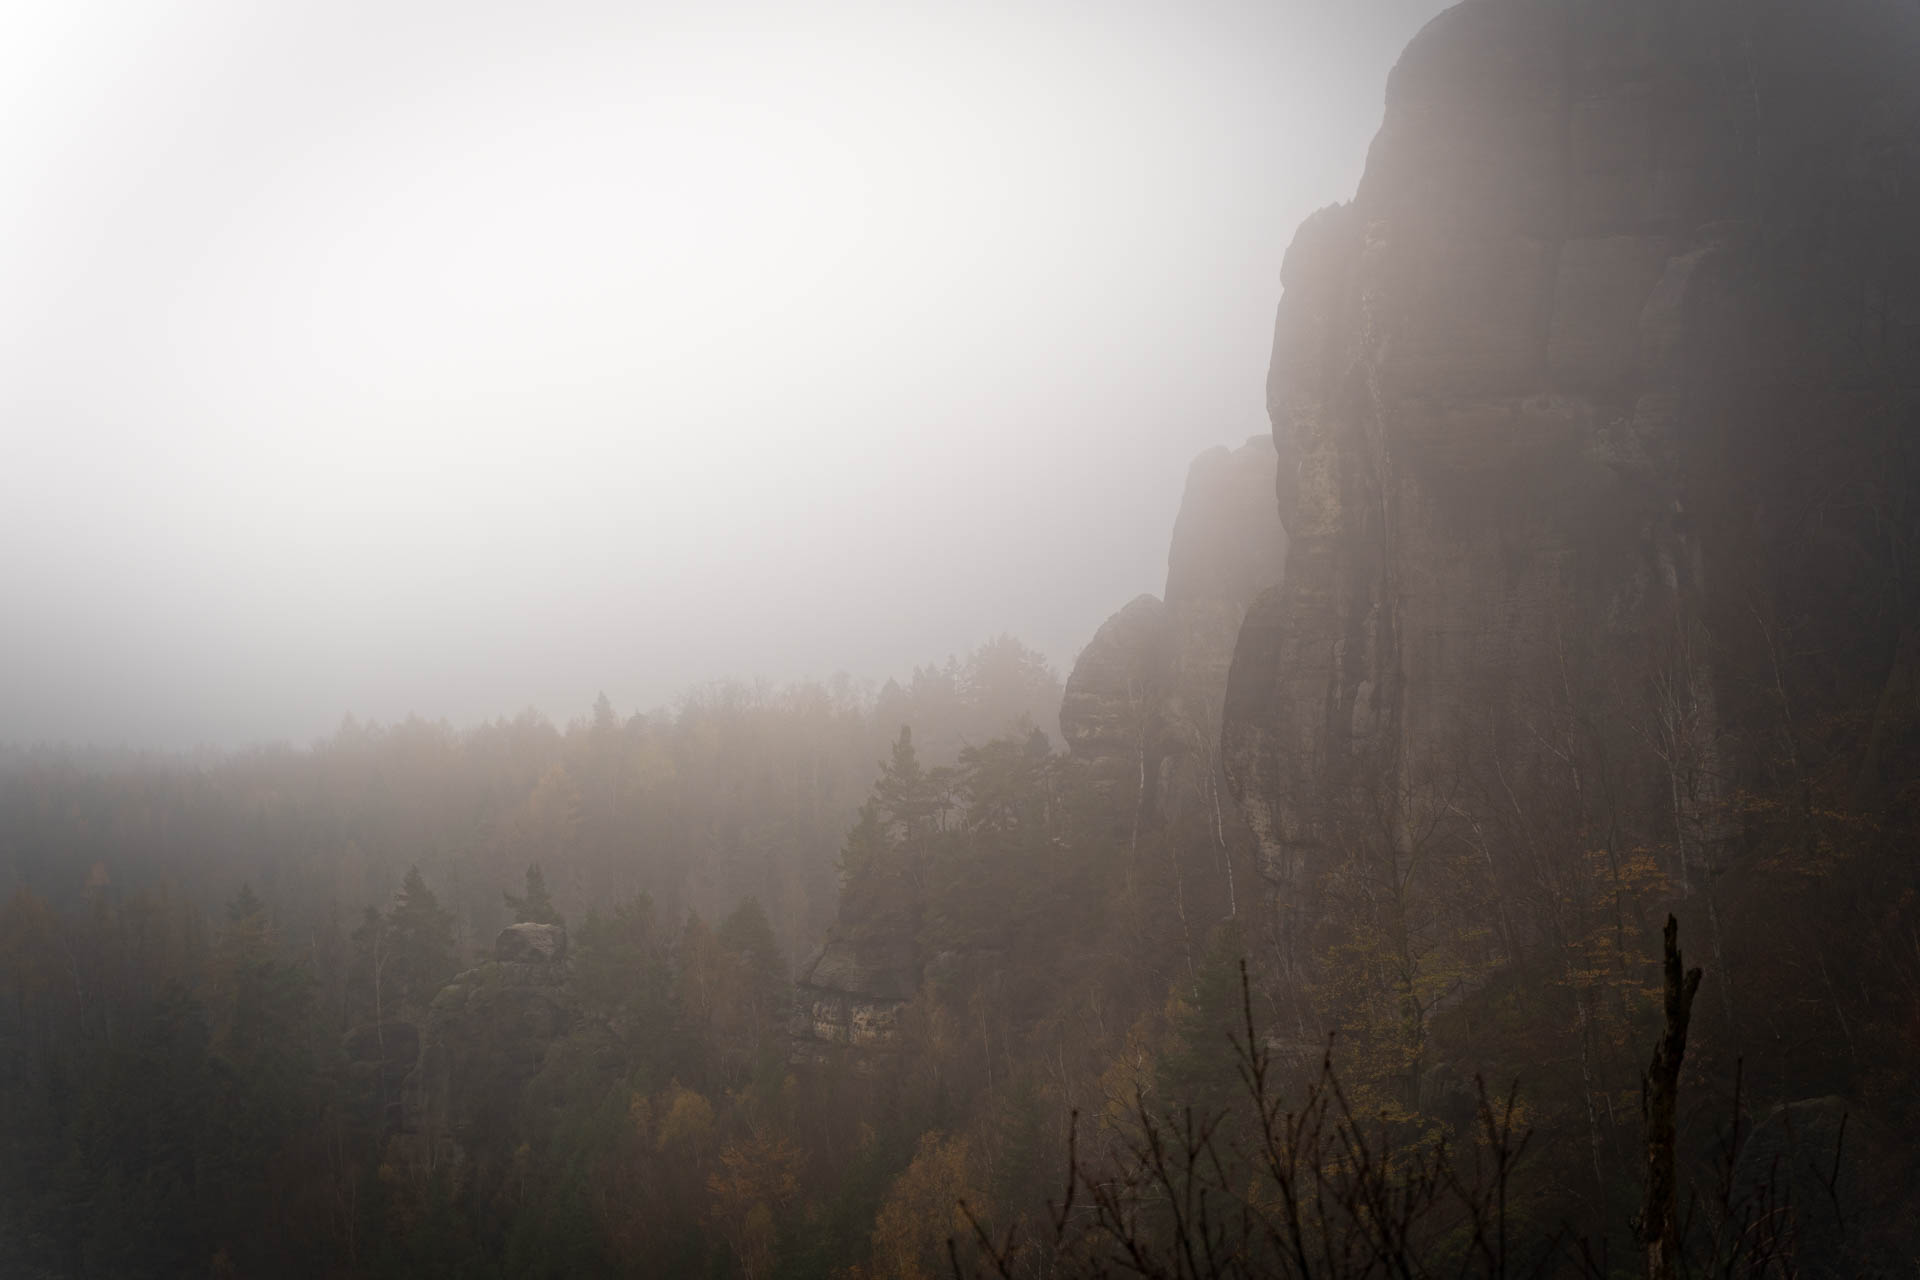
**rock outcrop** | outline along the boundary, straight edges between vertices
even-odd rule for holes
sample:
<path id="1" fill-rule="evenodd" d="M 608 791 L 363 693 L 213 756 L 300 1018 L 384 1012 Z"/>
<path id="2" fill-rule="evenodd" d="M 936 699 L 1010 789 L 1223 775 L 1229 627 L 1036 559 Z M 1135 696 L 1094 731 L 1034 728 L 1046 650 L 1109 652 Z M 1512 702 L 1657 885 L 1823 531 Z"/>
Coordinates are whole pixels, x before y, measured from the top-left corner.
<path id="1" fill-rule="evenodd" d="M 1178 820 L 1184 810 L 1204 813 L 1210 823 L 1217 800 L 1217 748 L 1228 669 L 1243 616 L 1254 599 L 1280 581 L 1287 540 L 1273 509 L 1276 454 L 1268 439 L 1256 438 L 1235 451 L 1219 447 L 1199 456 L 1191 466 L 1172 541 L 1165 598 L 1138 596 L 1105 623 L 1079 657 L 1068 680 L 1060 718 L 1066 747 L 1114 802 L 1122 822 L 1138 832 Z"/>
<path id="2" fill-rule="evenodd" d="M 1355 199 L 1309 218 L 1286 256 L 1268 392 L 1276 442 L 1295 459 L 1276 489 L 1290 547 L 1285 583 L 1254 606 L 1241 632 L 1229 683 L 1223 747 L 1230 781 L 1260 836 L 1266 869 L 1297 906 L 1332 848 L 1435 831 L 1484 840 L 1513 795 L 1558 795 L 1587 814 L 1701 854 L 1722 838 L 1726 795 L 1776 743 L 1782 706 L 1869 707 L 1914 615 L 1903 559 L 1915 545 L 1916 460 L 1920 374 L 1920 35 L 1912 8 L 1866 0 L 1807 5 L 1647 0 L 1470 0 L 1434 20 L 1407 51 L 1389 81 L 1386 115 Z"/>
<path id="3" fill-rule="evenodd" d="M 495 940 L 492 959 L 458 975 L 435 996 L 430 1008 L 419 1067 L 409 1082 L 409 1127 L 437 1146 L 458 1149 L 470 1144 L 475 1135 L 510 1114 L 559 1048 L 598 1050 L 608 1067 L 617 1066 L 618 1047 L 609 1028 L 595 1024 L 567 983 L 566 934 L 561 925 L 520 923 L 506 927 Z"/>
<path id="4" fill-rule="evenodd" d="M 552 924 L 518 923 L 504 928 L 495 940 L 494 961 L 505 963 L 519 963 L 550 966 L 545 972 L 552 973 L 565 964 L 567 939 L 564 927 Z"/>
<path id="5" fill-rule="evenodd" d="M 1067 681 L 1061 715 L 1062 734 L 1069 751 L 1084 763 L 1096 786 L 1110 797 L 1138 824 L 1151 824 L 1157 814 L 1161 766 L 1168 748 L 1160 710 L 1169 689 L 1172 643 L 1166 606 L 1156 596 L 1140 595 L 1105 622 L 1079 656 Z"/>
<path id="6" fill-rule="evenodd" d="M 354 1029 L 342 1046 L 354 1071 L 376 1085 L 386 1105 L 391 1157 L 417 1174 L 459 1169 L 475 1139 L 493 1135 L 524 1102 L 530 1085 L 562 1055 L 585 1055 L 587 1068 L 618 1074 L 622 1050 L 611 1029 L 587 1012 L 568 984 L 567 937 L 561 925 L 524 923 L 507 926 L 496 938 L 490 959 L 454 977 L 433 999 L 422 1021 L 391 1020 Z"/>
<path id="7" fill-rule="evenodd" d="M 1235 638 L 1248 603 L 1278 580 L 1286 543 L 1271 503 L 1277 462 L 1272 442 L 1261 436 L 1235 450 L 1211 449 L 1192 463 L 1173 538 L 1165 602 L 1141 595 L 1104 624 L 1080 656 L 1067 684 L 1059 721 L 1071 758 L 1110 808 L 1117 831 L 1135 836 L 1179 827 L 1181 838 L 1169 842 L 1214 881 L 1219 916 L 1234 910 L 1231 863 L 1251 841 L 1225 794 L 1217 751 L 1221 706 Z M 902 1012 L 922 992 L 992 984 L 1004 960 L 991 946 L 923 954 L 918 893 L 903 877 L 879 877 L 856 894 L 843 891 L 839 918 L 823 946 L 796 975 L 792 1050 L 797 1061 L 818 1061 L 839 1050 L 886 1051 L 899 1044 Z"/>
<path id="8" fill-rule="evenodd" d="M 838 926 L 835 932 L 802 968 L 797 978 L 794 1034 L 802 1059 L 816 1059 L 833 1046 L 849 1046 L 860 1049 L 886 1049 L 896 1042 L 899 1012 L 918 990 L 921 975 L 910 928 L 886 930 L 869 939 L 855 940 Z"/>

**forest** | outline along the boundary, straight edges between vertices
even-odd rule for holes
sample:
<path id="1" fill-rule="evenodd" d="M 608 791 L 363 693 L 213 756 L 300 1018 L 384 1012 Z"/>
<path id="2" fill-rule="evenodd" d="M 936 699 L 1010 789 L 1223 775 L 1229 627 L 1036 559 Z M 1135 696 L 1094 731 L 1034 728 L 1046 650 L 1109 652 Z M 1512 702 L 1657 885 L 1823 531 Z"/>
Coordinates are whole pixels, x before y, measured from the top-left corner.
<path id="1" fill-rule="evenodd" d="M 1600 1274 L 1637 1271 L 1634 1230 L 1645 1189 L 1641 1073 L 1662 1033 L 1661 918 L 1681 913 L 1689 957 L 1709 957 L 1676 1082 L 1687 1256 L 1718 1274 L 1767 1274 L 1796 1248 L 1869 1262 L 1906 1239 L 1889 1213 L 1908 1184 L 1919 957 L 1904 841 L 1815 790 L 1729 798 L 1764 836 L 1734 882 L 1688 893 L 1674 845 L 1605 849 L 1603 832 L 1537 822 L 1542 862 L 1482 869 L 1485 850 L 1455 842 L 1400 870 L 1356 850 L 1330 867 L 1323 979 L 1289 982 L 1255 867 L 1213 833 L 1203 813 L 1152 825 L 1041 728 L 1060 687 L 1037 655 L 1008 637 L 868 698 L 842 688 L 707 689 L 670 712 L 620 717 L 605 703 L 563 731 L 532 715 L 472 730 L 348 725 L 311 748 L 200 761 L 12 756 L 0 810 L 11 892 L 0 918 L 5 1146 L 1 1265 L 10 1276 L 723 1276 Z M 815 934 L 862 953 L 898 942 L 926 960 L 878 1034 L 835 1037 L 802 967 Z M 1291 1198 L 1320 1215 L 1297 1259 L 1271 1227 Z"/>
<path id="2" fill-rule="evenodd" d="M 767 1251 L 770 1207 L 792 1229 L 803 1165 L 798 1084 L 786 1074 L 790 971 L 835 915 L 839 882 L 873 824 L 873 766 L 904 722 L 918 723 L 942 803 L 1024 815 L 1051 757 L 1040 728 L 1057 714 L 1059 683 L 1036 654 L 1006 637 L 872 695 L 841 687 L 710 688 L 671 711 L 621 719 L 602 698 L 590 719 L 559 730 L 533 713 L 463 733 L 418 721 L 385 728 L 350 723 L 309 750 L 257 752 L 211 762 L 20 752 L 6 759 L 1 842 L 11 889 L 0 924 L 6 988 L 3 1270 L 8 1274 L 173 1275 L 229 1266 L 238 1274 L 472 1274 L 480 1256 L 513 1274 L 595 1274 L 667 1255 L 699 1275 L 738 1249 Z M 567 1008 L 527 1034 L 562 1040 L 538 1075 L 539 1100 L 490 1108 L 459 1187 L 394 1146 L 405 1105 L 398 1046 L 372 1047 L 383 1034 L 417 1039 L 442 988 L 491 954 L 501 926 L 517 921 L 571 925 Z M 832 1181 L 875 1181 L 886 1167 L 870 1152 L 856 1174 L 835 1166 Z M 811 1242 L 810 1254 L 839 1260 L 838 1243 Z M 991 737 L 1019 727 L 1018 752 Z"/>

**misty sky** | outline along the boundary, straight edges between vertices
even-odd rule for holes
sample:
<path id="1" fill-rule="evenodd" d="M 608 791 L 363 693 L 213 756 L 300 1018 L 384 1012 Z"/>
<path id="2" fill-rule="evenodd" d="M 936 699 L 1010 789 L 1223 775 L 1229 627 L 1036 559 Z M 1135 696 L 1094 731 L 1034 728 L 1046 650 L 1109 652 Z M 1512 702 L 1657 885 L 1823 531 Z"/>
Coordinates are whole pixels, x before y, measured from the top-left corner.
<path id="1" fill-rule="evenodd" d="M 1010 630 L 1066 668 L 1100 622 L 1138 592 L 1161 590 L 1170 527 L 1191 455 L 1266 430 L 1263 383 L 1281 255 L 1302 216 L 1352 193 L 1394 58 L 1440 0 L 1261 0 L 1143 4 L 291 3 L 97 5 L 0 3 L 0 740 L 176 746 L 312 739 L 350 713 L 387 722 L 414 712 L 463 724 L 533 705 L 565 721 L 603 690 L 626 712 L 716 677 L 890 676 Z"/>

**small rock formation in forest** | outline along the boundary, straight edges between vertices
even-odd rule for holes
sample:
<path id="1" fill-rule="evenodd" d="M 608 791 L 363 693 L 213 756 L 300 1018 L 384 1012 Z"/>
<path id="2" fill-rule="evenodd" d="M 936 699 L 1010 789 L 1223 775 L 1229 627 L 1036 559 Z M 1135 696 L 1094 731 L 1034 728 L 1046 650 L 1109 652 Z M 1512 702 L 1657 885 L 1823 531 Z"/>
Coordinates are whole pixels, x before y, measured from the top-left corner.
<path id="1" fill-rule="evenodd" d="M 457 1169 L 476 1131 L 513 1113 L 527 1085 L 540 1074 L 558 1045 L 597 1047 L 601 1067 L 617 1070 L 619 1049 L 609 1028 L 597 1025 L 568 986 L 567 934 L 559 924 L 518 923 L 505 927 L 496 938 L 491 958 L 453 978 L 431 1001 L 422 1027 L 402 1020 L 358 1028 L 347 1036 L 346 1053 L 362 1074 L 378 1072 L 384 1096 L 398 1099 L 388 1109 L 394 1156 L 420 1171 Z"/>
<path id="2" fill-rule="evenodd" d="M 899 1009 L 914 995 L 919 983 L 919 971 L 911 933 L 896 929 L 870 940 L 857 941 L 838 930 L 801 969 L 797 981 L 796 1037 L 809 1057 L 818 1057 L 824 1046 L 841 1045 L 864 1049 L 885 1048 L 894 1041 Z"/>

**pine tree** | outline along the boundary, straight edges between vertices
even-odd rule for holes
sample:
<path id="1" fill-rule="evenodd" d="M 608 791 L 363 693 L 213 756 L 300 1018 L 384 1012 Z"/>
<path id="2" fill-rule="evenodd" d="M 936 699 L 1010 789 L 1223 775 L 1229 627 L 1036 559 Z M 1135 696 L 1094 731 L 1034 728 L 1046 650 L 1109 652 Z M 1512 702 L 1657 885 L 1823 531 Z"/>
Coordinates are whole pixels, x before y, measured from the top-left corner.
<path id="1" fill-rule="evenodd" d="M 591 730 L 596 737 L 603 738 L 617 732 L 619 725 L 618 718 L 607 695 L 602 691 L 598 695 L 592 709 Z"/>
<path id="2" fill-rule="evenodd" d="M 674 998 L 688 1036 L 689 1047 L 697 1059 L 692 1077 L 704 1088 L 708 1075 L 720 1055 L 730 982 L 728 958 L 712 930 L 696 912 L 690 912 L 675 948 Z"/>
<path id="3" fill-rule="evenodd" d="M 274 997 L 281 980 L 269 940 L 266 908 L 248 885 L 244 884 L 227 909 L 227 925 L 218 942 L 214 959 L 216 1002 L 215 1045 L 222 1055 L 247 1070 L 255 1054 L 275 1039 L 272 1026 Z"/>
<path id="4" fill-rule="evenodd" d="M 1044 838 L 1048 805 L 1047 773 L 1050 763 L 1050 748 L 1044 734 L 1035 729 L 1030 736 L 999 738 L 982 746 L 963 749 L 960 759 L 961 786 L 966 798 L 965 824 L 968 830 L 1031 841 Z"/>
<path id="5" fill-rule="evenodd" d="M 267 908 L 245 884 L 227 909 L 228 922 L 214 955 L 215 1017 L 214 1052 L 229 1067 L 232 1092 L 224 1118 L 234 1146 L 232 1154 L 244 1164 L 263 1160 L 293 1129 L 313 1079 L 313 1062 L 308 1035 L 312 985 L 304 971 L 278 957 L 270 932 Z"/>
<path id="6" fill-rule="evenodd" d="M 1011 635 L 1003 634 L 971 651 L 958 682 L 968 713 L 971 731 L 985 738 L 1011 733 L 1022 718 L 1048 717 L 1058 708 L 1063 688 L 1044 657 Z"/>
<path id="7" fill-rule="evenodd" d="M 364 1010 L 377 1025 L 385 1020 L 392 996 L 387 970 L 391 959 L 391 940 L 387 917 L 371 905 L 364 910 L 360 924 L 351 935 L 354 950 L 353 971 L 349 988 L 350 1008 L 365 998 Z"/>
<path id="8" fill-rule="evenodd" d="M 1233 1043 L 1245 1036 L 1241 963 L 1245 953 L 1244 939 L 1236 923 L 1221 925 L 1196 973 L 1190 999 L 1181 999 L 1172 1010 L 1174 1041 L 1160 1063 L 1156 1091 L 1170 1116 L 1192 1106 L 1196 1118 L 1213 1118 L 1232 1111 L 1246 1096 Z"/>
<path id="9" fill-rule="evenodd" d="M 883 762 L 881 779 L 875 785 L 874 796 L 887 823 L 888 834 L 903 845 L 916 844 L 931 830 L 933 816 L 938 807 L 938 799 L 918 760 L 909 727 L 903 726 L 893 746 L 889 761 Z"/>
<path id="10" fill-rule="evenodd" d="M 861 804 L 856 822 L 849 831 L 839 862 L 839 869 L 843 885 L 861 881 L 880 864 L 888 850 L 888 843 L 877 800 L 870 798 Z"/>
<path id="11" fill-rule="evenodd" d="M 748 896 L 722 922 L 715 934 L 718 943 L 735 957 L 744 978 L 744 1009 L 749 1031 L 756 1045 L 765 1043 L 784 1018 L 788 985 L 785 964 L 766 914 L 756 898 Z"/>
<path id="12" fill-rule="evenodd" d="M 693 1062 L 675 994 L 669 942 L 656 922 L 652 899 L 643 892 L 604 915 L 591 910 L 579 930 L 573 975 L 574 986 L 589 1003 L 635 1029 L 640 1066 L 637 1078 L 651 1086 L 661 1085 L 676 1071 Z"/>
<path id="13" fill-rule="evenodd" d="M 442 909 L 416 866 L 410 866 L 395 902 L 386 915 L 387 948 L 391 958 L 386 968 L 387 980 L 401 1001 L 424 1008 L 455 970 L 451 914 Z"/>
<path id="14" fill-rule="evenodd" d="M 525 873 L 524 894 L 519 896 L 503 892 L 506 903 L 513 914 L 515 923 L 564 924 L 563 919 L 553 906 L 538 863 L 529 865 Z"/>

